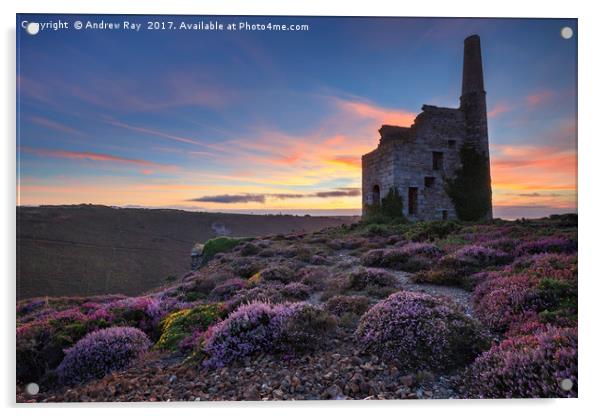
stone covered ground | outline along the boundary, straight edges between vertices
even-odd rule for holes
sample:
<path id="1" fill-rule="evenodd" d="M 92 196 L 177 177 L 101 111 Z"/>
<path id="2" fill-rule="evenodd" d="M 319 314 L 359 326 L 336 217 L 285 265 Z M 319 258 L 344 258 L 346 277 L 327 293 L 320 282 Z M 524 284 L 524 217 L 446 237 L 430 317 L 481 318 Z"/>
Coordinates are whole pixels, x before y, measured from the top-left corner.
<path id="1" fill-rule="evenodd" d="M 225 250 L 214 254 L 204 267 L 183 276 L 179 282 L 138 297 L 46 298 L 21 301 L 17 306 L 17 402 L 100 401 L 308 400 L 327 399 L 424 399 L 502 397 L 577 397 L 577 217 L 567 215 L 539 220 L 499 221 L 488 224 L 462 224 L 448 221 L 413 224 L 358 224 L 327 229 L 309 234 L 277 235 L 231 243 Z M 36 381 L 41 389 L 37 395 L 27 395 L 25 385 Z"/>

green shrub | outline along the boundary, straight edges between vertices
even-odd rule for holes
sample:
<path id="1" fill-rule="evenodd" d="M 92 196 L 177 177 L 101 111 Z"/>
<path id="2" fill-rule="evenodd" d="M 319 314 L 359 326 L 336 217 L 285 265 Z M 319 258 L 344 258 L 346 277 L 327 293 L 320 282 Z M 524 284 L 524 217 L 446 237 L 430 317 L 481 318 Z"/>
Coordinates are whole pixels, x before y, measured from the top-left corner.
<path id="1" fill-rule="evenodd" d="M 386 224 L 394 221 L 397 223 L 406 221 L 403 212 L 403 201 L 401 196 L 396 188 L 392 187 L 389 190 L 386 196 L 380 202 L 380 204 L 374 204 L 366 206 L 366 214 L 362 221 L 366 223 L 379 224 Z"/>
<path id="2" fill-rule="evenodd" d="M 489 170 L 489 161 L 486 156 L 466 144 L 460 149 L 460 155 L 462 166 L 455 173 L 455 177 L 446 181 L 446 191 L 454 205 L 456 213 L 459 219 L 465 221 L 477 221 L 485 219 L 491 208 L 491 180 Z"/>
<path id="3" fill-rule="evenodd" d="M 378 223 L 370 223 L 365 229 L 363 233 L 363 234 L 367 235 L 384 236 L 388 235 L 390 232 L 390 230 L 386 225 Z"/>
<path id="4" fill-rule="evenodd" d="M 577 301 L 577 287 L 576 282 L 562 280 L 558 280 L 554 278 L 544 277 L 537 286 L 539 295 L 546 309 L 539 314 L 540 318 L 543 322 L 548 322 L 553 323 L 560 320 L 564 321 L 568 320 L 576 322 L 578 306 Z"/>
<path id="5" fill-rule="evenodd" d="M 461 229 L 461 227 L 456 221 L 427 221 L 423 222 L 419 222 L 411 226 L 409 230 L 404 233 L 406 239 L 417 242 L 428 241 L 432 241 L 446 237 L 450 234 Z"/>
<path id="6" fill-rule="evenodd" d="M 161 335 L 154 348 L 164 350 L 177 350 L 180 342 L 197 330 L 205 331 L 211 324 L 224 317 L 225 311 L 223 304 L 219 303 L 200 305 L 190 309 L 180 310 L 169 315 L 161 321 Z"/>
<path id="7" fill-rule="evenodd" d="M 229 251 L 235 247 L 242 242 L 249 241 L 250 238 L 219 237 L 218 237 L 209 240 L 205 243 L 203 249 L 202 253 L 204 262 L 206 262 L 213 258 L 216 254 Z"/>

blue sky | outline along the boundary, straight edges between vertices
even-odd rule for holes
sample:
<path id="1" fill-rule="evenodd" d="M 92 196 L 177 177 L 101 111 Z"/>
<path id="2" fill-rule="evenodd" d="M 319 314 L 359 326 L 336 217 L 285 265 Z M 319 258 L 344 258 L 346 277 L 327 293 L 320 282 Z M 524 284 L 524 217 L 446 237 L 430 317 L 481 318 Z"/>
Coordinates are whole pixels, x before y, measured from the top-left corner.
<path id="1" fill-rule="evenodd" d="M 577 35 L 567 41 L 560 36 L 561 27 L 570 26 L 577 33 L 577 20 L 269 17 L 18 15 L 17 21 L 68 21 L 71 28 L 57 31 L 44 30 L 34 37 L 18 30 L 18 143 L 21 204 L 100 203 L 110 205 L 164 206 L 227 211 L 360 209 L 360 156 L 376 146 L 381 123 L 409 125 L 423 104 L 457 107 L 460 94 L 463 38 L 477 32 L 481 37 L 488 104 L 495 206 L 499 215 L 523 216 L 576 210 L 576 153 Z M 308 24 L 309 31 L 179 31 L 73 30 L 74 21 L 146 22 L 150 21 L 241 23 Z"/>

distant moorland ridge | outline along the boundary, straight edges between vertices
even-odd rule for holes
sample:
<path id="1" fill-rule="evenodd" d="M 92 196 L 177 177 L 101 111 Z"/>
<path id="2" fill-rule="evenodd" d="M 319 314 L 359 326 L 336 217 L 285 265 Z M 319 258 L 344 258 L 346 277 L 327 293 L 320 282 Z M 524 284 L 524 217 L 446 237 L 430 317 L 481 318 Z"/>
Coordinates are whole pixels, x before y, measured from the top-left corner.
<path id="1" fill-rule="evenodd" d="M 168 209 L 115 208 L 97 205 L 65 205 L 61 206 L 17 207 L 17 298 L 22 299 L 39 296 L 65 296 L 119 293 L 130 295 L 140 294 L 163 284 L 189 269 L 191 248 L 195 242 L 202 242 L 219 235 L 246 236 L 257 236 L 301 231 L 312 232 L 323 228 L 357 221 L 358 217 L 318 217 L 282 215 L 255 215 L 196 212 Z"/>

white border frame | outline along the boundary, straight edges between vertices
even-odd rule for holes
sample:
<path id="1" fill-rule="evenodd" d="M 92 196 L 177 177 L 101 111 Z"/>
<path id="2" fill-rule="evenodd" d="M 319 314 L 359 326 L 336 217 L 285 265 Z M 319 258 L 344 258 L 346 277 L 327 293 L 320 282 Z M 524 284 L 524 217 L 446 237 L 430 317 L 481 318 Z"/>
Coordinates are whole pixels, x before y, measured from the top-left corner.
<path id="1" fill-rule="evenodd" d="M 37 411 L 47 414 L 80 414 L 84 411 L 104 415 L 107 411 L 121 413 L 141 410 L 146 414 L 163 414 L 175 406 L 175 412 L 190 414 L 219 410 L 234 414 L 297 414 L 339 412 L 363 414 L 372 410 L 389 413 L 416 412 L 423 414 L 489 414 L 493 415 L 527 411 L 562 415 L 587 413 L 598 407 L 599 397 L 598 386 L 602 385 L 599 347 L 601 338 L 597 295 L 601 292 L 599 265 L 597 261 L 599 239 L 601 203 L 600 188 L 602 147 L 598 120 L 601 97 L 600 76 L 602 69 L 600 55 L 601 21 L 594 2 L 545 1 L 529 3 L 523 0 L 499 0 L 495 3 L 469 0 L 407 2 L 395 4 L 381 0 L 353 2 L 343 0 L 314 2 L 298 0 L 285 2 L 273 0 L 214 0 L 210 1 L 172 0 L 155 1 L 115 0 L 23 0 L 19 1 L 5 0 L 0 4 L 3 29 L 2 78 L 2 124 L 5 134 L 2 143 L 3 170 L 1 216 L 3 233 L 0 245 L 0 257 L 4 272 L 2 277 L 4 304 L 3 341 L 1 345 L 3 362 L 1 383 L 2 403 L 11 413 Z M 243 403 L 201 403 L 194 406 L 184 403 L 161 404 L 15 405 L 14 367 L 15 221 L 16 182 L 15 151 L 15 18 L 16 12 L 24 13 L 188 14 L 225 15 L 410 16 L 467 17 L 554 17 L 579 19 L 579 87 L 579 152 L 579 183 L 578 202 L 580 222 L 579 243 L 580 288 L 579 399 L 535 400 L 442 401 L 408 401 L 331 403 L 327 402 Z"/>

